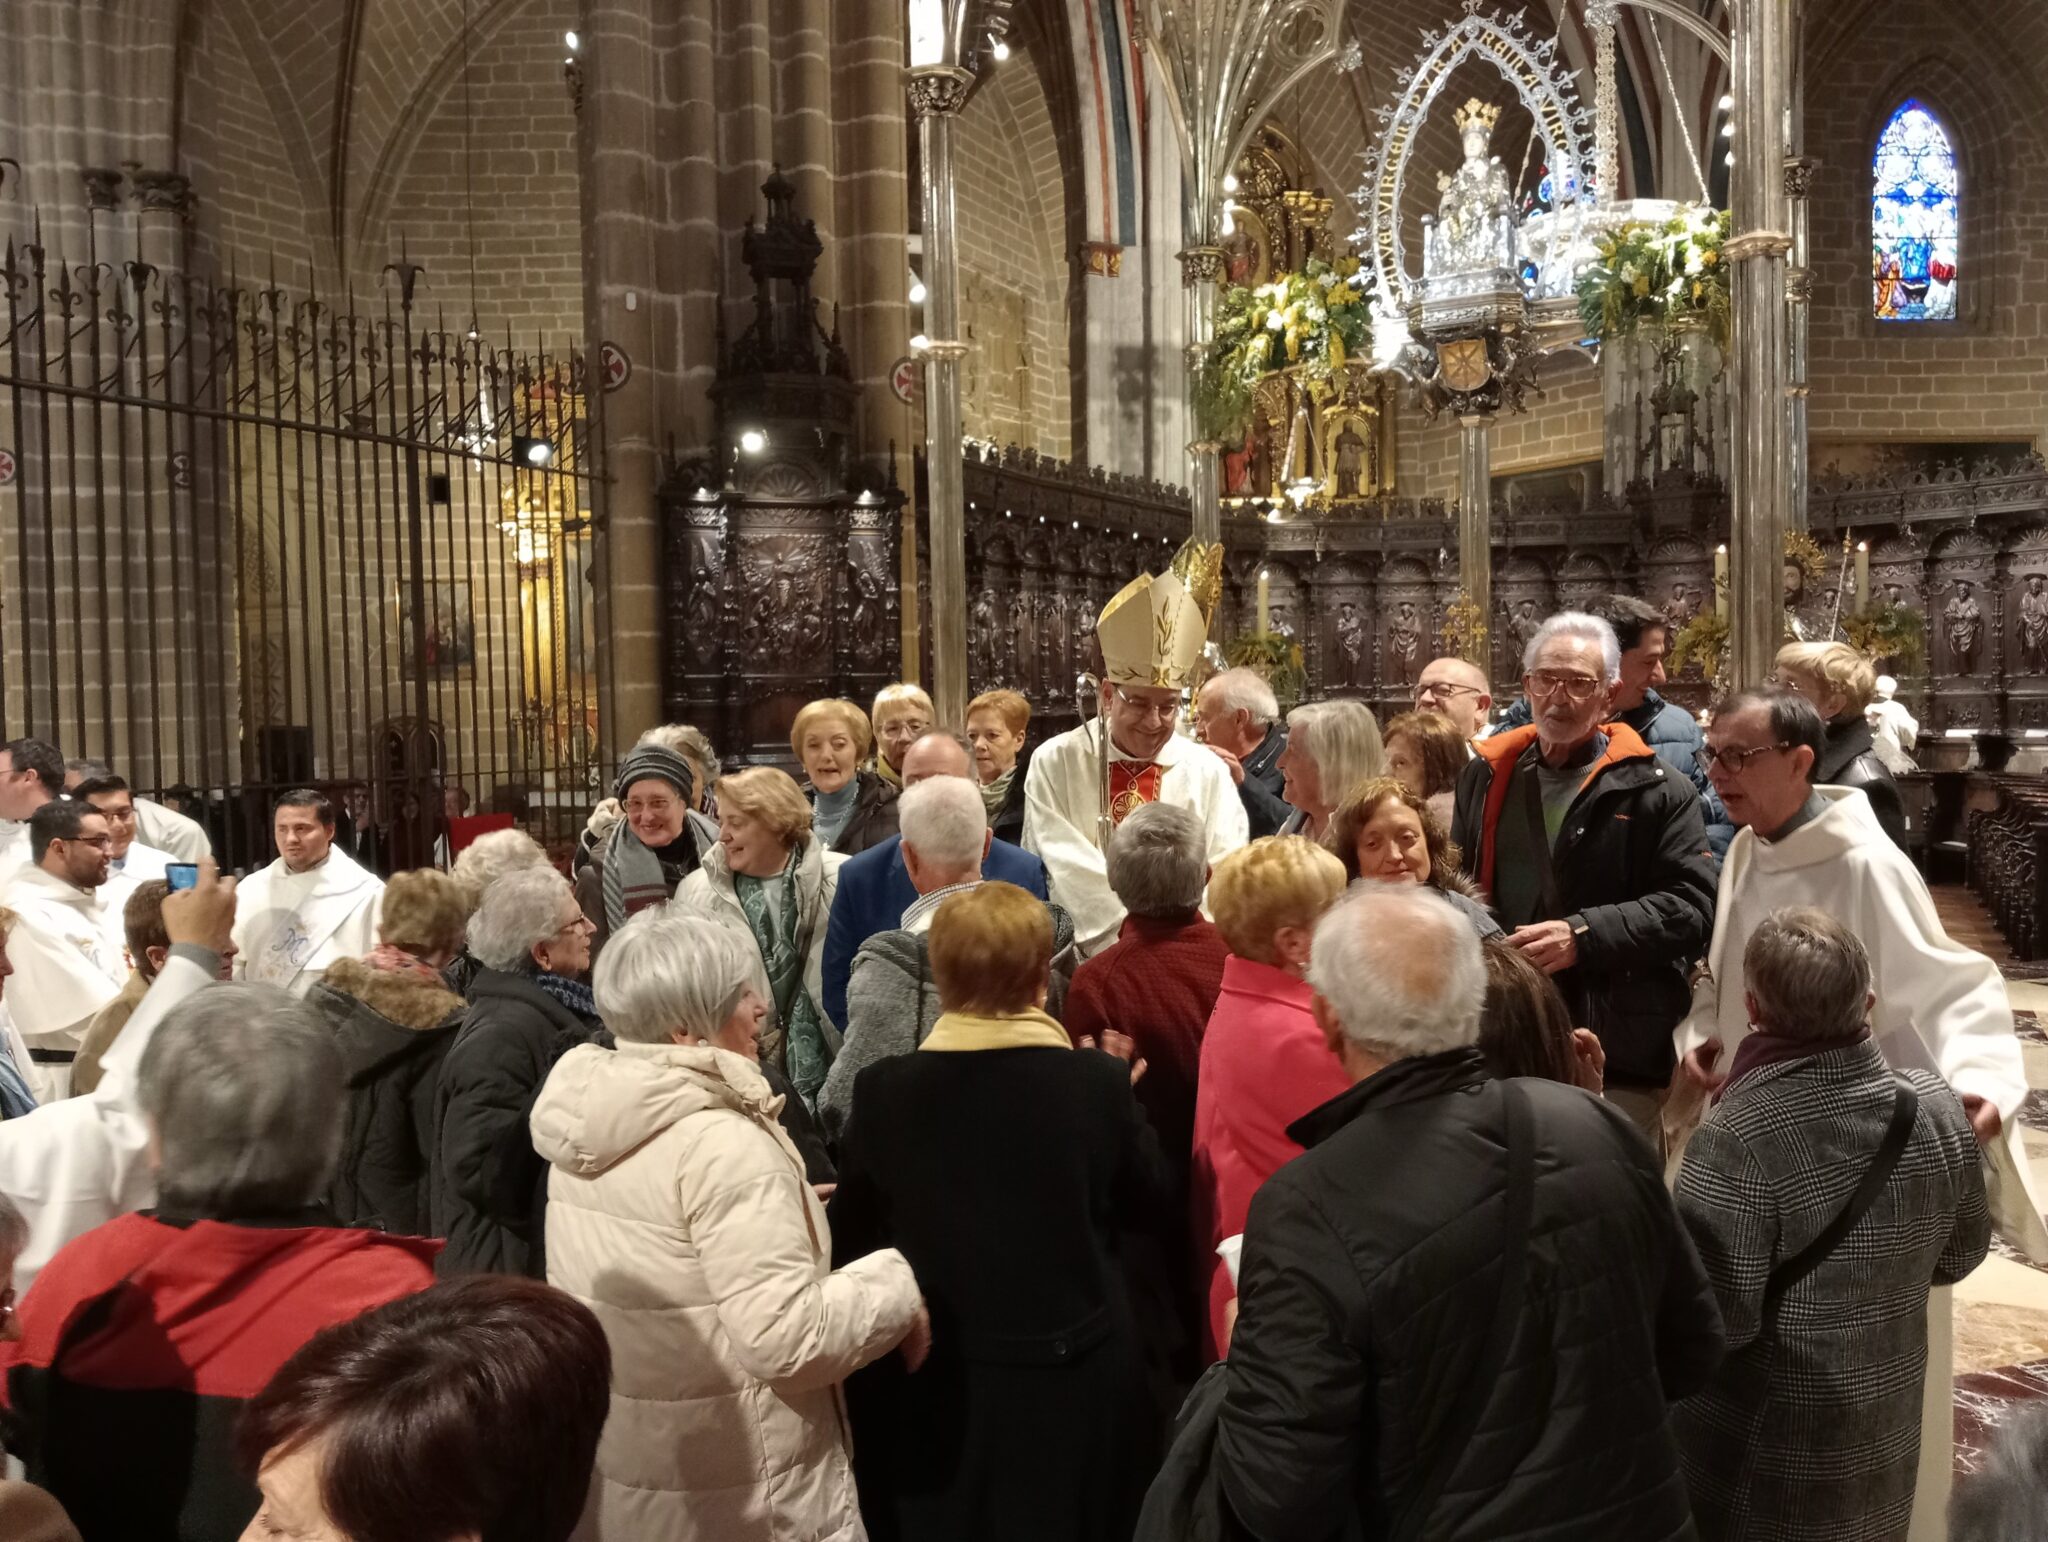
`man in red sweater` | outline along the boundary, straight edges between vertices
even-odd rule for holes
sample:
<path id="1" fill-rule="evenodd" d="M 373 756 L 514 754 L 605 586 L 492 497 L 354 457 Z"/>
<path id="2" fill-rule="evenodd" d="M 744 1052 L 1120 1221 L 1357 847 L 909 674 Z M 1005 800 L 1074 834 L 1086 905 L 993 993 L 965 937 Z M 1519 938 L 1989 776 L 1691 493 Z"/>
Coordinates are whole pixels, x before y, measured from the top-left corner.
<path id="1" fill-rule="evenodd" d="M 171 1011 L 148 1044 L 136 1074 L 157 1160 L 156 1207 L 108 1221 L 70 1242 L 40 1271 L 18 1310 L 19 1341 L 0 1344 L 10 1448 L 24 1459 L 30 1480 L 53 1493 L 88 1539 L 237 1536 L 258 1508 L 258 1493 L 235 1460 L 232 1434 L 239 1412 L 290 1356 L 319 1330 L 432 1285 L 435 1242 L 338 1227 L 322 1208 L 340 1148 L 346 1078 L 331 1036 L 314 1010 L 269 987 L 223 984 L 206 987 Z"/>
<path id="2" fill-rule="evenodd" d="M 1176 805 L 1152 802 L 1135 810 L 1118 826 L 1107 854 L 1108 883 L 1128 913 L 1116 942 L 1077 969 L 1068 990 L 1063 1021 L 1073 1039 L 1105 1043 L 1110 1032 L 1133 1040 L 1132 1057 L 1147 1066 L 1134 1091 L 1159 1139 L 1175 1183 L 1157 1259 L 1133 1265 L 1138 1293 L 1159 1292 L 1172 1329 L 1154 1342 L 1155 1357 L 1170 1363 L 1175 1387 L 1193 1376 L 1203 1308 L 1188 1223 L 1187 1189 L 1202 1038 L 1219 993 L 1228 951 L 1217 929 L 1199 911 L 1208 876 L 1205 829 L 1195 814 Z"/>

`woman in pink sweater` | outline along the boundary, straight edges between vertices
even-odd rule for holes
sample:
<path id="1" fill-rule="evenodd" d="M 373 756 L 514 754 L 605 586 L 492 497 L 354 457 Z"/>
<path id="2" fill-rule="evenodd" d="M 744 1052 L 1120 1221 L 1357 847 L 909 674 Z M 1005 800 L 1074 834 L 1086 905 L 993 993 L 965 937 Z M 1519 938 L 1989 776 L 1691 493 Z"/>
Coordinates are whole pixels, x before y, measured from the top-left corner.
<path id="1" fill-rule="evenodd" d="M 1194 1236 L 1206 1252 L 1196 1266 L 1208 1272 L 1207 1358 L 1216 1359 L 1227 1340 L 1225 1324 L 1235 1288 L 1216 1245 L 1243 1232 L 1251 1197 L 1266 1178 L 1304 1149 L 1287 1134 L 1292 1122 L 1346 1089 L 1348 1081 L 1311 1013 L 1312 991 L 1305 979 L 1314 925 L 1345 887 L 1345 870 L 1333 853 L 1300 836 L 1271 836 L 1254 841 L 1216 867 L 1208 888 L 1208 904 L 1229 950 L 1219 997 L 1202 1042 L 1196 1102 L 1191 1185 Z"/>

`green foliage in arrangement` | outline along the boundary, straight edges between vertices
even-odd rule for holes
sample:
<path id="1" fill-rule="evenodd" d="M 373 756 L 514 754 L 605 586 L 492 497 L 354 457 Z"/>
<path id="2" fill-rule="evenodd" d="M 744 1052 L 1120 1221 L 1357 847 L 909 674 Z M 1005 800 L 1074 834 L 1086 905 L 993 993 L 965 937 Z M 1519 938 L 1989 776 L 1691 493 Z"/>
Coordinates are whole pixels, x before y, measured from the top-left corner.
<path id="1" fill-rule="evenodd" d="M 1730 231 L 1727 212 L 1704 209 L 1681 214 L 1663 223 L 1629 223 L 1599 245 L 1599 260 L 1584 271 L 1577 288 L 1581 315 L 1588 332 L 1603 339 L 1627 336 L 1644 326 L 1668 326 L 1683 321 L 1702 322 L 1718 347 L 1727 348 L 1731 321 L 1730 273 L 1721 248 Z"/>
<path id="2" fill-rule="evenodd" d="M 1227 443 L 1240 442 L 1251 423 L 1253 389 L 1263 377 L 1297 367 L 1312 379 L 1326 379 L 1350 357 L 1369 358 L 1371 341 L 1371 294 L 1357 258 L 1345 258 L 1332 265 L 1312 258 L 1302 271 L 1285 273 L 1264 285 L 1226 289 L 1219 299 L 1213 338 L 1194 381 L 1193 408 L 1203 436 Z"/>

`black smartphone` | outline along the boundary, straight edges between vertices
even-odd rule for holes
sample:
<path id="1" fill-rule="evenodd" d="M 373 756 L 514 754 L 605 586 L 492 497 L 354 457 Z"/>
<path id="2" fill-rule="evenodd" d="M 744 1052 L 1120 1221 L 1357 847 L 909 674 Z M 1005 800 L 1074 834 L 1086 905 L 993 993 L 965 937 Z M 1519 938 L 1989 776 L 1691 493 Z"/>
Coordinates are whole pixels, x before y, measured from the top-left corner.
<path id="1" fill-rule="evenodd" d="M 172 863 L 166 865 L 166 877 L 169 890 L 173 892 L 196 888 L 199 874 L 198 864 L 190 863 Z"/>

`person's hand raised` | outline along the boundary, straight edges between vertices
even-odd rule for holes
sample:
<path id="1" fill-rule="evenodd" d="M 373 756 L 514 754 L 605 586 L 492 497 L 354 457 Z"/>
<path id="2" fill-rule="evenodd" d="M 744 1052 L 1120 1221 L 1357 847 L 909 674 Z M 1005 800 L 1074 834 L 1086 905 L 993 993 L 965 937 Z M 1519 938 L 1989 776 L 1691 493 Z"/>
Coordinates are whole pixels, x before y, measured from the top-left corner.
<path id="1" fill-rule="evenodd" d="M 236 910 L 236 879 L 221 876 L 213 858 L 201 860 L 196 887 L 167 894 L 162 907 L 162 918 L 166 935 L 173 946 L 183 943 L 200 946 L 220 955 L 228 953 Z"/>
<path id="2" fill-rule="evenodd" d="M 1147 1071 L 1148 1063 L 1142 1058 L 1135 1058 L 1135 1042 L 1131 1037 L 1113 1029 L 1106 1029 L 1099 1044 L 1093 1036 L 1083 1036 L 1078 1042 L 1080 1048 L 1099 1050 L 1130 1065 L 1130 1082 L 1134 1087 Z"/>

